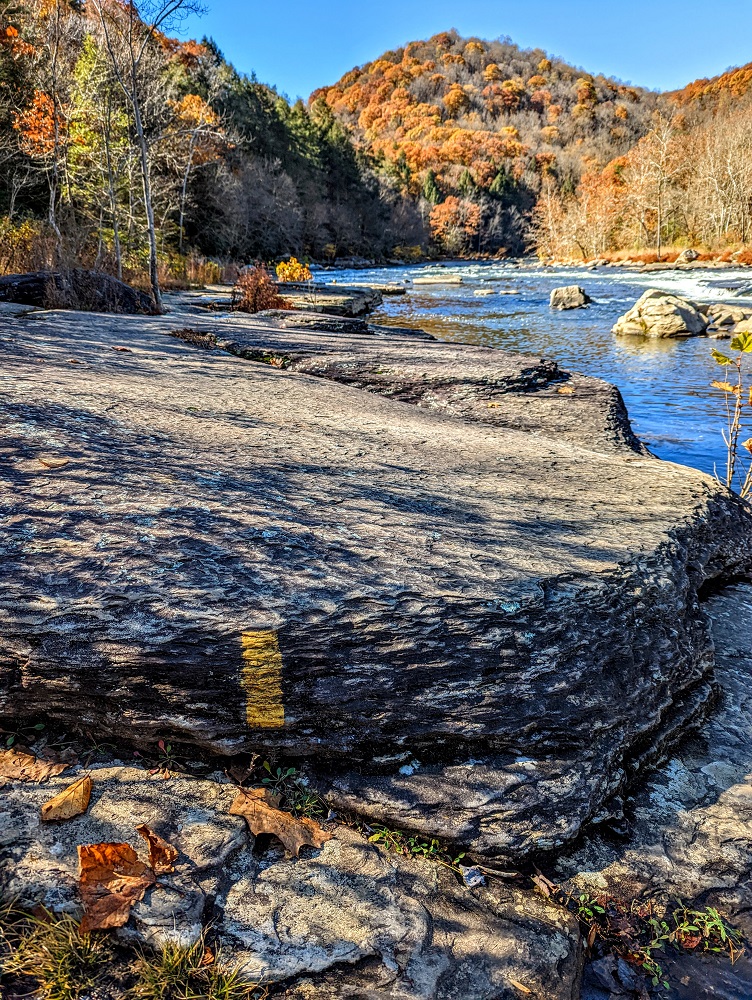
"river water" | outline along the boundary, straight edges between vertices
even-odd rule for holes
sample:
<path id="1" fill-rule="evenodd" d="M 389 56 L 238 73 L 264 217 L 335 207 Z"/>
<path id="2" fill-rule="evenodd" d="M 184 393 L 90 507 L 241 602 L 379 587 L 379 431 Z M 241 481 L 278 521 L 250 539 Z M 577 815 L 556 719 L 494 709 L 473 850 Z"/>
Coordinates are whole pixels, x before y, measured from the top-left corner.
<path id="1" fill-rule="evenodd" d="M 327 272 L 326 278 L 341 283 L 408 283 L 407 296 L 385 298 L 383 307 L 371 317 L 372 322 L 421 328 L 446 341 L 465 342 L 539 354 L 555 359 L 563 368 L 602 378 L 617 385 L 625 398 L 635 432 L 659 457 L 710 472 L 725 465 L 725 447 L 721 435 L 724 418 L 722 394 L 709 385 L 720 373 L 709 353 L 714 345 L 723 350 L 723 344 L 703 337 L 672 340 L 615 337 L 610 329 L 648 287 L 674 291 L 702 302 L 723 301 L 752 307 L 752 272 L 748 269 L 705 269 L 641 273 L 618 268 L 545 268 L 533 261 L 515 262 L 457 262 L 441 268 L 431 265 Z M 563 312 L 553 311 L 548 306 L 550 292 L 557 285 L 580 284 L 595 301 L 588 308 Z M 411 285 L 412 278 L 437 274 L 462 276 L 462 285 Z M 494 295 L 476 296 L 479 289 L 493 289 Z"/>

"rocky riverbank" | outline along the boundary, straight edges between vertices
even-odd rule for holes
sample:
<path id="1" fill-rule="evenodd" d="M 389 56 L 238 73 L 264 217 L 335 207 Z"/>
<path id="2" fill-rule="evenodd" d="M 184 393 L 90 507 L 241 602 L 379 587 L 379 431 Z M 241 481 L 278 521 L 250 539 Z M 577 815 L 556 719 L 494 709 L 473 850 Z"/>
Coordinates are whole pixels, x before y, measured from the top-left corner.
<path id="1" fill-rule="evenodd" d="M 752 557 L 749 509 L 702 474 L 653 459 L 633 436 L 617 390 L 537 357 L 441 343 L 416 335 L 328 317 L 208 316 L 196 295 L 175 296 L 166 317 L 119 317 L 46 311 L 8 320 L 2 327 L 4 528 L 0 612 L 0 715 L 15 728 L 35 718 L 138 748 L 166 738 L 228 760 L 250 753 L 293 761 L 338 812 L 413 832 L 514 869 L 550 860 L 597 825 L 618 821 L 641 774 L 710 713 L 718 690 L 713 641 L 700 599 L 705 590 L 745 571 Z M 332 974 L 316 995 L 449 998 L 467 981 L 467 998 L 519 996 L 512 979 L 542 998 L 577 997 L 582 944 L 576 924 L 526 889 L 461 890 L 436 875 L 394 865 L 345 830 L 309 860 L 261 862 L 243 850 L 220 791 L 194 786 L 187 799 L 218 803 L 200 814 L 211 844 L 214 812 L 224 817 L 206 864 L 180 842 L 194 886 L 175 888 L 193 930 L 216 905 L 234 956 L 302 998 L 301 976 Z M 102 810 L 72 823 L 99 822 L 85 836 L 132 841 L 126 820 L 160 823 L 140 775 L 100 774 Z M 38 798 L 15 782 L 8 836 L 14 893 L 46 882 L 36 870 Z M 61 907 L 77 905 L 71 874 L 80 827 L 53 828 L 43 850 L 60 861 Z M 179 813 L 164 814 L 158 833 L 175 840 L 189 821 Z M 142 921 L 143 927 L 173 927 L 177 903 L 153 893 L 170 913 Z M 119 819 L 112 788 L 131 787 Z M 268 929 L 291 927 L 284 940 Z"/>

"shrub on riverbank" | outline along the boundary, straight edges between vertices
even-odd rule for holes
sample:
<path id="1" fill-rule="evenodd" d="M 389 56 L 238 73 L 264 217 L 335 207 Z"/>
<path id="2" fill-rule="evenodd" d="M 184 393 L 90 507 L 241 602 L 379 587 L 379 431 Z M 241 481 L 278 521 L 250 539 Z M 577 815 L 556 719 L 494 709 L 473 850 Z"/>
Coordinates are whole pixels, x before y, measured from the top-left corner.
<path id="1" fill-rule="evenodd" d="M 258 264 L 246 271 L 238 278 L 233 291 L 233 303 L 236 310 L 253 313 L 274 309 L 288 310 L 292 308 L 291 304 L 279 294 L 269 273 L 263 265 Z"/>

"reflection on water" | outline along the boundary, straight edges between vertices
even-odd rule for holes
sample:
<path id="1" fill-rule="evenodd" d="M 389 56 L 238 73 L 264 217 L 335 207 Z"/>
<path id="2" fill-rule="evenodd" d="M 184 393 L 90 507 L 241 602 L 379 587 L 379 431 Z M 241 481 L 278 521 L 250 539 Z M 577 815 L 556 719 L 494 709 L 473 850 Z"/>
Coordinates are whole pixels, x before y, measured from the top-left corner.
<path id="1" fill-rule="evenodd" d="M 704 301 L 728 301 L 752 305 L 752 275 L 745 269 L 652 272 L 644 275 L 616 269 L 554 269 L 526 262 L 520 263 L 457 263 L 440 270 L 434 265 L 330 273 L 339 282 L 409 283 L 412 278 L 430 274 L 463 275 L 463 285 L 408 285 L 408 295 L 385 299 L 383 307 L 372 319 L 385 324 L 419 327 L 443 340 L 487 345 L 548 356 L 565 368 L 600 377 L 618 385 L 624 395 L 635 431 L 660 457 L 711 472 L 724 462 L 722 403 L 718 392 L 709 386 L 719 371 L 709 355 L 714 342 L 702 337 L 683 340 L 649 340 L 613 337 L 611 327 L 647 288 L 657 287 Z M 575 283 L 582 285 L 595 301 L 586 309 L 558 312 L 549 309 L 549 294 L 554 287 Z M 475 296 L 479 288 L 493 288 L 494 295 Z"/>

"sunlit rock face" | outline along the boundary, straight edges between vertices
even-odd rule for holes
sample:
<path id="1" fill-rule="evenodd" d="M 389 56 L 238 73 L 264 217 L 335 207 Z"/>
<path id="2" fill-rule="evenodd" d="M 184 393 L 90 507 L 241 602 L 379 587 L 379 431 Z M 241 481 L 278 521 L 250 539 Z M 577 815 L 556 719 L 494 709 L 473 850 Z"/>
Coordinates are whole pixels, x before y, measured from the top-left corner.
<path id="1" fill-rule="evenodd" d="M 13 719 L 45 717 L 124 741 L 169 737 L 221 753 L 250 750 L 303 760 L 337 804 L 512 859 L 555 849 L 610 812 L 625 779 L 703 714 L 714 690 L 713 648 L 697 595 L 704 582 L 737 572 L 750 558 L 747 508 L 701 473 L 655 460 L 633 447 L 611 390 L 595 380 L 573 379 L 537 358 L 442 345 L 404 336 L 384 338 L 385 372 L 375 368 L 377 336 L 337 334 L 337 351 L 303 340 L 285 343 L 294 362 L 286 369 L 179 342 L 166 334 L 196 321 L 178 311 L 169 317 L 137 318 L 55 314 L 10 322 L 3 363 L 13 379 L 2 399 L 3 508 L 0 617 L 0 714 Z M 248 317 L 232 320 L 232 342 L 279 348 L 268 328 Z M 530 399 L 527 429 L 509 428 Z M 545 419 L 529 427 L 536 406 Z"/>

